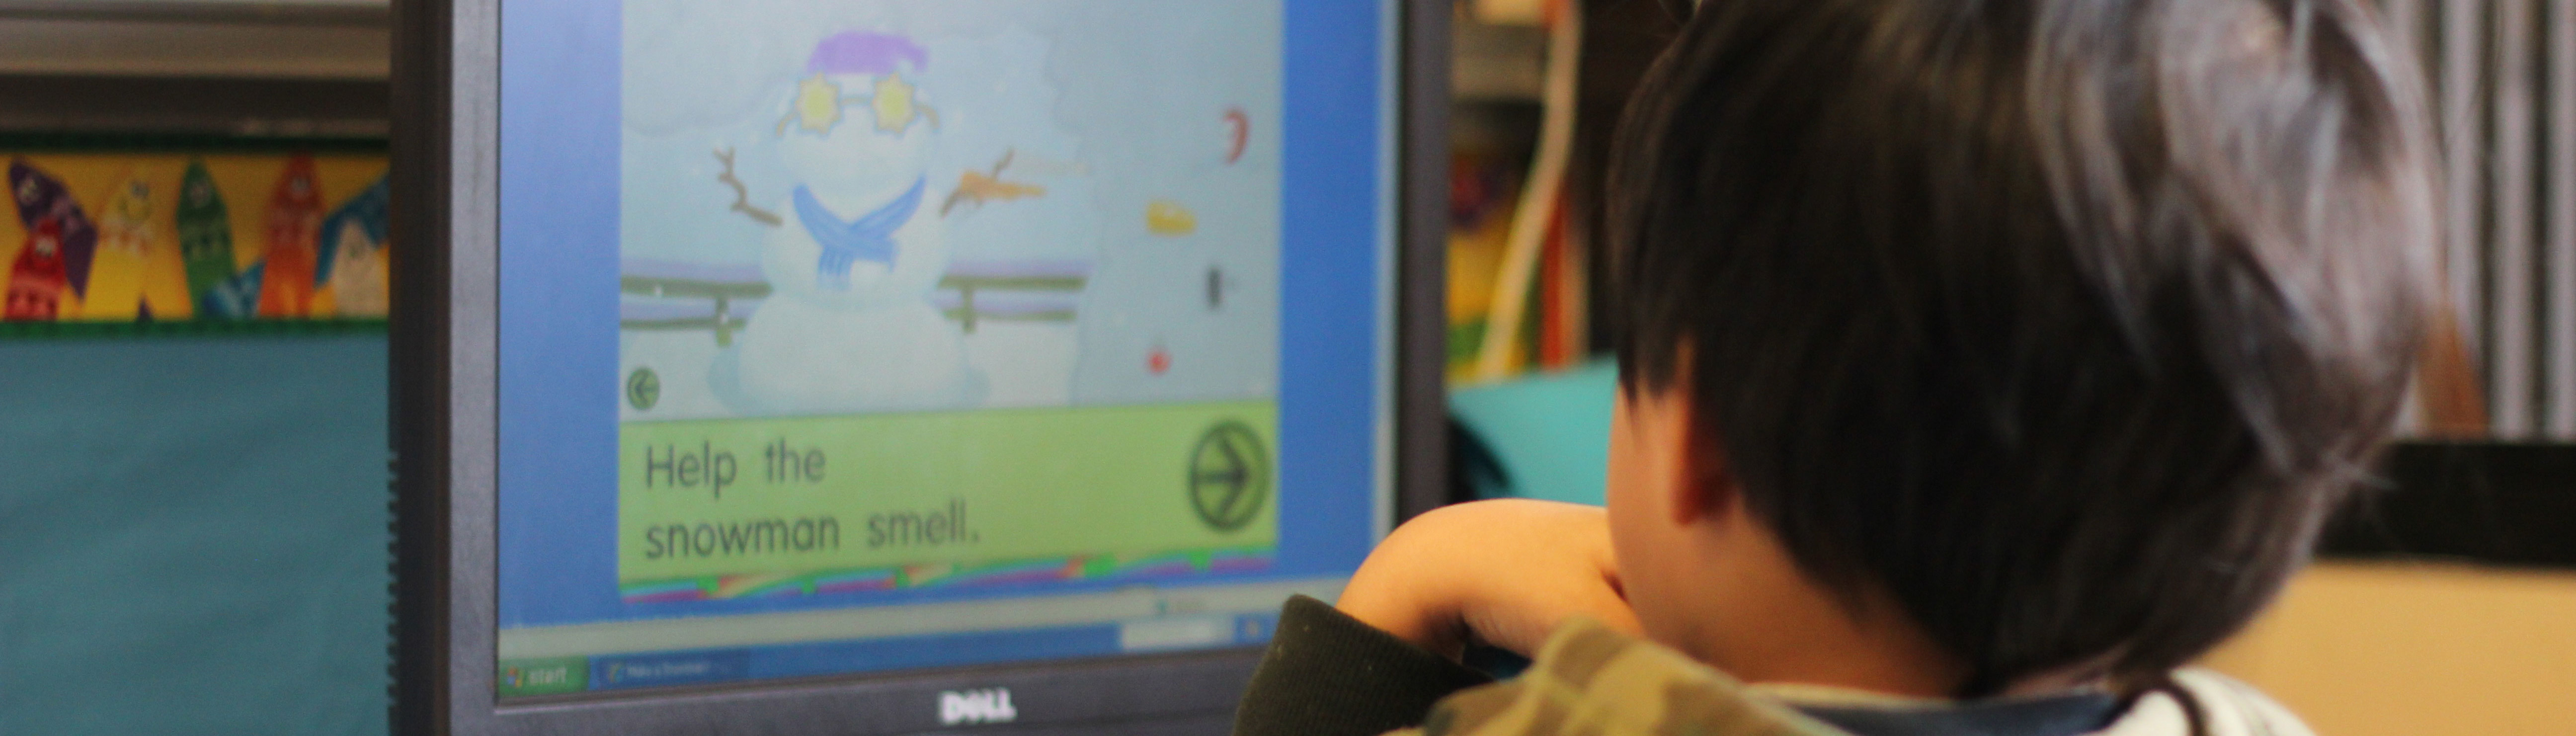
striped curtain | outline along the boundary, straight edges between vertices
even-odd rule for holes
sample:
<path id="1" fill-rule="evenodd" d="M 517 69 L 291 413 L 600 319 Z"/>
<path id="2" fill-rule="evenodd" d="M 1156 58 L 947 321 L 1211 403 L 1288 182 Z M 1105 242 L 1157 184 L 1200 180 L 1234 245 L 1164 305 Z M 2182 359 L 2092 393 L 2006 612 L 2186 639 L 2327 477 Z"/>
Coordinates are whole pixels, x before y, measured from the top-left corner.
<path id="1" fill-rule="evenodd" d="M 2576 441 L 2576 0 L 2380 0 L 2397 40 L 2417 53 L 2430 84 L 2445 161 L 2445 282 L 2454 331 L 2435 340 L 2414 425 L 2420 434 L 2481 435 L 2508 441 Z"/>

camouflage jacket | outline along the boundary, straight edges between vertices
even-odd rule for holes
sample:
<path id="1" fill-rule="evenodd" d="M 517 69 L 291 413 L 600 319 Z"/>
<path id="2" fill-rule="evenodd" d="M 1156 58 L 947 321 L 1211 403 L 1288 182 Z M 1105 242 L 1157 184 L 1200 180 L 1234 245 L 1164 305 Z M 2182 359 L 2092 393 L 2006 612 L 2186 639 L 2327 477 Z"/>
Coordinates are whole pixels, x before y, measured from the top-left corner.
<path id="1" fill-rule="evenodd" d="M 1405 736 L 1547 736 L 1582 734 L 1609 736 L 1845 736 L 1845 732 L 1801 714 L 1772 699 L 1751 696 L 1740 682 L 1665 648 L 1623 635 L 1580 619 L 1558 629 L 1533 660 L 1532 666 L 1514 680 L 1461 691 L 1437 703 L 1421 728 L 1396 732 Z"/>
<path id="2" fill-rule="evenodd" d="M 1421 728 L 1398 730 L 1389 736 L 1847 736 L 1851 733 L 1800 710 L 1828 700 L 1829 711 L 1880 708 L 1901 718 L 1942 711 L 1940 703 L 1811 688 L 1749 686 L 1667 648 L 1623 635 L 1587 621 L 1575 621 L 1555 631 L 1527 671 L 1515 680 L 1462 690 L 1436 703 Z M 2281 707 L 2242 684 L 2206 671 L 2177 672 L 2176 684 L 2199 712 L 2206 736 L 2312 736 L 2308 729 Z M 2195 733 L 2181 698 L 2157 692 L 2139 699 L 2098 734 L 2105 736 L 2186 736 Z M 1901 730 L 1930 733 L 1948 729 L 1924 727 Z"/>
<path id="3" fill-rule="evenodd" d="M 1316 599 L 1298 596 L 1284 608 L 1268 654 L 1254 674 L 1236 717 L 1235 736 L 1481 736 L 1753 736 L 1917 736 L 1925 734 L 2175 736 L 2195 735 L 2188 710 L 2197 709 L 2205 736 L 2313 736 L 2295 718 L 2250 688 L 2211 673 L 2189 670 L 2175 674 L 2177 696 L 2155 692 L 2126 705 L 2104 692 L 1956 703 L 1809 686 L 1747 685 L 1671 650 L 1580 620 L 1555 631 L 1529 668 L 1512 681 L 1496 684 L 1491 677 L 1369 626 Z"/>

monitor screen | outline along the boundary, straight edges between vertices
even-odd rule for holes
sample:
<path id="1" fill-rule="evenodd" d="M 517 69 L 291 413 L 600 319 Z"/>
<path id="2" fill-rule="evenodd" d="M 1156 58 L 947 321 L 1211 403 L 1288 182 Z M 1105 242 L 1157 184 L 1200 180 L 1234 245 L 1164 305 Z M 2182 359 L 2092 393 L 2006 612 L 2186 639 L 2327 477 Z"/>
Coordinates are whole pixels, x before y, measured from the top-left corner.
<path id="1" fill-rule="evenodd" d="M 506 699 L 1259 646 L 1289 594 L 1332 596 L 1391 522 L 1396 230 L 1396 3 L 1389 0 L 855 1 L 583 0 L 503 4 L 500 21 L 496 500 L 497 696 Z"/>

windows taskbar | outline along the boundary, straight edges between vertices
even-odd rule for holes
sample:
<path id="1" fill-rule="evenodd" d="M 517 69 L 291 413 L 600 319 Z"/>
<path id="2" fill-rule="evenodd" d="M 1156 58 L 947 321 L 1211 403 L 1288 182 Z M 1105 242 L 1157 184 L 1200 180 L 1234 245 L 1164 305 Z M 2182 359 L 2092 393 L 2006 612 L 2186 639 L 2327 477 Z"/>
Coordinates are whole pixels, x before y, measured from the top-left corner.
<path id="1" fill-rule="evenodd" d="M 518 628 L 499 631 L 498 695 L 505 698 L 1079 658 L 1261 645 L 1270 639 L 1280 605 L 1294 593 L 1333 600 L 1347 577 L 1172 588 L 1130 588 L 1098 593 L 846 609 Z"/>

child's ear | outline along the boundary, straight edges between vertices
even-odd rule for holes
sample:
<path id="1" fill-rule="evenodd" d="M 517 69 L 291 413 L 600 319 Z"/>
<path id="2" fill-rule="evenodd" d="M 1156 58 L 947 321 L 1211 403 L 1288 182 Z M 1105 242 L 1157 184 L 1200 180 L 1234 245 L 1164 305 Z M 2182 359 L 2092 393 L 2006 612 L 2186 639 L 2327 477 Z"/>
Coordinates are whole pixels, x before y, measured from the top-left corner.
<path id="1" fill-rule="evenodd" d="M 1669 519 L 1679 525 L 1688 526 L 1703 522 L 1718 521 L 1740 507 L 1737 486 L 1731 472 L 1723 442 L 1694 402 L 1683 392 L 1675 392 L 1682 395 L 1670 399 L 1665 415 L 1671 421 L 1680 441 L 1673 445 L 1682 455 L 1676 462 L 1680 481 L 1668 502 Z"/>

